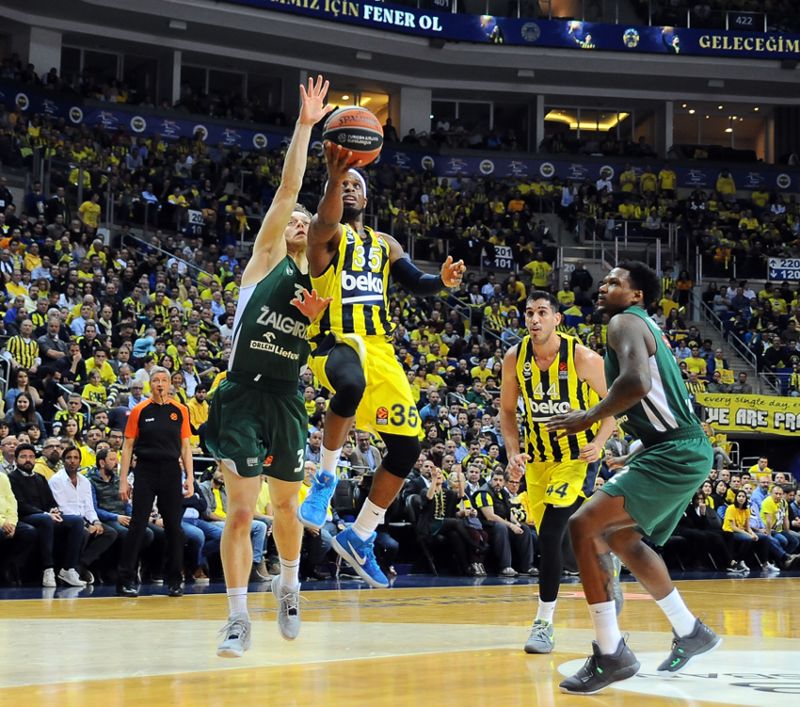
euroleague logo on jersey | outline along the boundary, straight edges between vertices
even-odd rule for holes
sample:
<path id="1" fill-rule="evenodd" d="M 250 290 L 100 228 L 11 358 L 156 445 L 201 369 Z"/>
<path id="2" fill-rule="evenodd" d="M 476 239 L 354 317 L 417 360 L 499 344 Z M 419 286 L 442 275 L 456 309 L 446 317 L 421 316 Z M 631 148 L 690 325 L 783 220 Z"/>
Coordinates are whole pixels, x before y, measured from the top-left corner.
<path id="1" fill-rule="evenodd" d="M 568 368 L 568 364 L 563 361 L 559 363 L 558 370 L 558 376 L 560 380 L 567 379 L 569 375 Z"/>
<path id="2" fill-rule="evenodd" d="M 176 421 L 178 420 L 178 416 L 176 412 L 175 414 L 174 412 L 170 414 L 170 418 L 172 421 Z"/>
<path id="3" fill-rule="evenodd" d="M 377 409 L 376 414 L 376 425 L 388 425 L 389 409 L 382 406 Z"/>

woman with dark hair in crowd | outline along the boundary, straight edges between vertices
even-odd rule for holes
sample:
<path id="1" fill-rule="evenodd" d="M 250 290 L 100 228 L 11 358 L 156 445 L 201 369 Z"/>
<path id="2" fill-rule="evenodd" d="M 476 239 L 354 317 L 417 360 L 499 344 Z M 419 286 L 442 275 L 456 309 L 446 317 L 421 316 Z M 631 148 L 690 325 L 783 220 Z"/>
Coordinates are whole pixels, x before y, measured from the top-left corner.
<path id="1" fill-rule="evenodd" d="M 176 370 L 176 369 L 173 357 L 170 354 L 166 353 L 161 356 L 160 360 L 157 360 L 157 365 L 162 367 L 169 371 L 171 376 Z"/>
<path id="2" fill-rule="evenodd" d="M 26 430 L 29 425 L 36 424 L 40 429 L 43 436 L 45 432 L 44 422 L 40 414 L 35 411 L 32 398 L 27 392 L 21 392 L 17 396 L 12 409 L 6 414 L 5 421 L 9 425 L 10 434 L 16 435 Z"/>
<path id="3" fill-rule="evenodd" d="M 22 393 L 26 393 L 30 396 L 34 409 L 41 404 L 41 398 L 37 389 L 29 383 L 29 371 L 24 368 L 18 368 L 15 375 L 15 387 L 8 388 L 5 398 L 6 409 L 12 409 L 17 397 Z"/>
<path id="4" fill-rule="evenodd" d="M 469 533 L 464 520 L 467 512 L 458 508 L 460 502 L 464 495 L 464 476 L 460 475 L 460 484 L 454 489 L 444 487 L 444 475 L 441 469 L 435 467 L 432 473 L 432 482 L 426 493 L 421 495 L 422 505 L 416 528 L 417 535 L 423 543 L 439 535 L 445 538 L 448 549 L 454 558 L 458 573 L 476 575 L 480 573 L 469 560 L 471 554 L 480 549 Z"/>
<path id="5" fill-rule="evenodd" d="M 716 511 L 727 506 L 727 495 L 729 487 L 726 481 L 720 479 L 715 482 L 713 491 L 709 497 L 704 487 L 703 490 L 707 496 L 707 502 L 708 506 Z M 707 480 L 705 483 L 711 484 L 711 482 Z"/>
<path id="6" fill-rule="evenodd" d="M 723 530 L 732 556 L 742 570 L 750 572 L 745 560 L 750 554 L 754 554 L 760 565 L 764 566 L 768 560 L 770 545 L 768 536 L 755 533 L 750 526 L 750 507 L 747 495 L 744 490 L 739 490 L 736 494 L 734 502 L 726 508 L 723 524 Z"/>
<path id="7" fill-rule="evenodd" d="M 188 396 L 186 390 L 185 380 L 183 375 L 180 371 L 176 371 L 171 374 L 172 394 L 175 399 L 183 405 L 188 406 Z"/>

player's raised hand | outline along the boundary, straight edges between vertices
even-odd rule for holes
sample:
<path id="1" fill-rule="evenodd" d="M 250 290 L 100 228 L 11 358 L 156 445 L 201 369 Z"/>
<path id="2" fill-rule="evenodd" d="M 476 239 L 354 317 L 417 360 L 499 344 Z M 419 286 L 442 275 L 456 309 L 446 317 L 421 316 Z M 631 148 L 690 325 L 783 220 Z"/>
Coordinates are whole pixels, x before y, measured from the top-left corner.
<path id="1" fill-rule="evenodd" d="M 466 269 L 462 259 L 454 263 L 452 256 L 448 256 L 441 269 L 441 279 L 445 286 L 449 288 L 458 287 L 461 283 L 464 274 Z"/>
<path id="2" fill-rule="evenodd" d="M 579 410 L 550 417 L 544 424 L 548 432 L 557 432 L 557 437 L 560 438 L 570 434 L 576 434 L 590 428 L 592 424 L 585 411 Z"/>
<path id="3" fill-rule="evenodd" d="M 530 461 L 530 456 L 525 453 L 520 453 L 509 457 L 508 462 L 507 469 L 509 477 L 512 481 L 520 481 L 524 475 L 527 462 Z"/>
<path id="4" fill-rule="evenodd" d="M 329 88 L 329 81 L 323 79 L 322 75 L 318 75 L 316 79 L 309 77 L 307 89 L 304 85 L 300 85 L 301 107 L 299 118 L 299 122 L 303 125 L 312 126 L 324 118 L 329 113 L 334 110 L 334 106 L 324 102 Z"/>
<path id="5" fill-rule="evenodd" d="M 312 322 L 322 313 L 332 300 L 330 297 L 324 298 L 320 298 L 315 288 L 310 292 L 304 288 L 298 297 L 294 298 L 290 303 L 297 308 Z"/>
<path id="6" fill-rule="evenodd" d="M 327 169 L 330 179 L 336 182 L 342 181 L 350 168 L 360 166 L 361 160 L 354 160 L 352 151 L 348 150 L 337 144 L 326 140 L 323 144 L 325 158 Z"/>

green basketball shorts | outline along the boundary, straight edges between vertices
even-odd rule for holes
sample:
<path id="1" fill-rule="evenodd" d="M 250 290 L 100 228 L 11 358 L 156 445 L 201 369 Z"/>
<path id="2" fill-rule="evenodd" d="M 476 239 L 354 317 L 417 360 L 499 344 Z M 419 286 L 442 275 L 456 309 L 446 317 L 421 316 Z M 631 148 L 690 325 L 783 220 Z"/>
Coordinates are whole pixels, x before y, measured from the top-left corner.
<path id="1" fill-rule="evenodd" d="M 707 477 L 713 466 L 713 451 L 705 435 L 692 430 L 689 437 L 677 439 L 671 439 L 654 445 L 633 456 L 628 463 L 606 482 L 601 491 L 611 496 L 623 496 L 625 509 L 637 525 L 639 530 L 657 546 L 661 546 L 668 540 L 693 496 Z"/>
<path id="2" fill-rule="evenodd" d="M 307 439 L 307 416 L 300 393 L 275 393 L 263 388 L 239 383 L 226 379 L 221 382 L 211 401 L 206 431 L 206 445 L 216 459 L 223 460 L 242 477 L 253 477 L 263 473 L 278 479 L 291 482 L 303 480 L 304 451 Z"/>

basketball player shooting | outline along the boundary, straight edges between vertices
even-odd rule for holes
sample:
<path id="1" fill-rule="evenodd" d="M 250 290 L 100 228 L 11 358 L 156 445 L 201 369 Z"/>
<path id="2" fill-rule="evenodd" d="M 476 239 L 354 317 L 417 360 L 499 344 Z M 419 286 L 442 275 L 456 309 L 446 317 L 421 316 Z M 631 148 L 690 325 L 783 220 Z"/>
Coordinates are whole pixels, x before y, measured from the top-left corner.
<path id="1" fill-rule="evenodd" d="M 389 583 L 374 556 L 375 531 L 420 454 L 419 416 L 407 378 L 388 339 L 392 331 L 387 295 L 390 275 L 397 284 L 417 295 L 433 295 L 445 288 L 459 287 L 465 270 L 463 262 L 448 257 L 438 275 L 426 274 L 416 267 L 393 237 L 374 231 L 362 223 L 367 200 L 367 181 L 354 167 L 354 153 L 328 140 L 324 146 L 329 179 L 308 233 L 309 274 L 320 296 L 333 298 L 330 307 L 310 329 L 312 352 L 309 364 L 320 381 L 334 393 L 325 417 L 321 468 L 297 515 L 308 528 L 322 527 L 337 481 L 335 473 L 341 450 L 354 419 L 358 428 L 378 434 L 388 450 L 375 475 L 369 495 L 354 524 L 333 538 L 333 547 L 371 587 L 387 587 Z"/>

